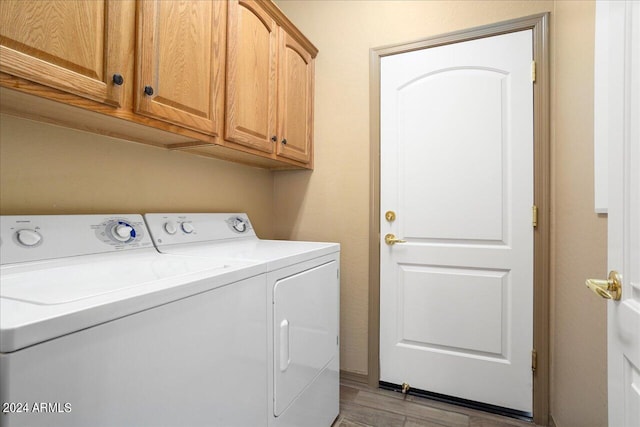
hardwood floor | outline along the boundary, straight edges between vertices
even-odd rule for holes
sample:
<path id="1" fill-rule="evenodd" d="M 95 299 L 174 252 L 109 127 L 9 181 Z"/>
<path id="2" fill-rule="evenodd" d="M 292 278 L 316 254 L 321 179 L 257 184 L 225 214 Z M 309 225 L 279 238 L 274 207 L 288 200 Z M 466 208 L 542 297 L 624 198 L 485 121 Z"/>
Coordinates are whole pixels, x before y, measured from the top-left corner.
<path id="1" fill-rule="evenodd" d="M 340 393 L 340 415 L 332 427 L 537 427 L 533 423 L 522 421 L 443 403 L 423 398 L 380 389 L 372 389 L 366 385 L 342 379 Z"/>

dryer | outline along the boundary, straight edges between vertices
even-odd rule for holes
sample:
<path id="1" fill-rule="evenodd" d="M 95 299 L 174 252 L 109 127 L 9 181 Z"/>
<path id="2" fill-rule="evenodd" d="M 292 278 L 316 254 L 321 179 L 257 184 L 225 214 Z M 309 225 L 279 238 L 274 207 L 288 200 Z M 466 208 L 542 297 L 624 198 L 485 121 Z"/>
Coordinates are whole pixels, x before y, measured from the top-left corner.
<path id="1" fill-rule="evenodd" d="M 265 321 L 267 326 L 268 392 L 268 411 L 267 418 L 269 426 L 288 427 L 329 427 L 339 414 L 339 288 L 340 245 L 335 243 L 264 240 L 257 237 L 247 215 L 243 213 L 197 214 L 156 213 L 144 215 L 154 242 L 160 253 L 209 258 L 214 262 L 220 258 L 263 263 L 266 267 L 267 297 L 265 301 L 268 315 Z"/>
<path id="2" fill-rule="evenodd" d="M 215 260 L 157 253 L 141 215 L 73 215 L 69 216 L 0 216 L 0 399 L 3 403 L 0 426 L 114 426 L 230 426 L 247 427 L 266 426 L 267 401 L 266 280 L 264 264 L 239 260 Z"/>

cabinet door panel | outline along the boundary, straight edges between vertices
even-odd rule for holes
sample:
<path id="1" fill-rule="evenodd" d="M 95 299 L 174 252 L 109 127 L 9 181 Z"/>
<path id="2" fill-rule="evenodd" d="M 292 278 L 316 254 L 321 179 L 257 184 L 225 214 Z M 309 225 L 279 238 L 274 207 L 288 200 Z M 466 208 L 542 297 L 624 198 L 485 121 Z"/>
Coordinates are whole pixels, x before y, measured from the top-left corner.
<path id="1" fill-rule="evenodd" d="M 224 10 L 227 2 L 181 1 L 165 1 L 155 0 L 139 2 L 139 25 L 140 33 L 138 42 L 139 74 L 136 90 L 136 111 L 140 113 L 217 136 L 221 134 L 223 107 L 224 61 L 225 27 Z M 144 91 L 146 87 L 153 89 L 148 93 Z"/>
<path id="2" fill-rule="evenodd" d="M 271 153 L 274 144 L 271 138 L 276 135 L 276 71 L 277 49 L 277 23 L 254 1 L 230 1 L 229 6 L 228 22 L 229 28 L 229 38 L 227 62 L 227 92 L 225 137 L 230 141 Z"/>
<path id="3" fill-rule="evenodd" d="M 110 40 L 108 20 L 120 17 L 120 9 L 125 3 L 105 0 L 85 1 L 57 1 L 4 0 L 0 1 L 0 71 L 57 89 L 107 104 L 120 105 L 122 96 L 122 88 L 112 83 L 114 73 L 125 73 L 126 70 L 115 70 L 111 50 L 126 47 L 117 45 L 118 40 Z"/>
<path id="4" fill-rule="evenodd" d="M 291 36 L 281 29 L 280 34 L 280 53 L 279 104 L 278 108 L 279 118 L 279 132 L 280 140 L 277 146 L 277 155 L 306 163 L 311 162 L 311 147 L 313 135 L 313 81 L 314 65 L 312 56 L 300 46 Z M 286 143 L 281 142 L 286 139 Z"/>

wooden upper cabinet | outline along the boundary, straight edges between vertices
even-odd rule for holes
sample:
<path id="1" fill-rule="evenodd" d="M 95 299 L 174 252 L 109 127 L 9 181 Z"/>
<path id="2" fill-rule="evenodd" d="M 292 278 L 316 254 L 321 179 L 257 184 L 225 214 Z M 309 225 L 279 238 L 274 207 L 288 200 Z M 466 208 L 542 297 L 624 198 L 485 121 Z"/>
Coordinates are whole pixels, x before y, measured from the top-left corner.
<path id="1" fill-rule="evenodd" d="M 138 3 L 138 43 L 137 47 L 138 69 L 137 84 L 134 93 L 136 112 L 216 136 L 222 136 L 224 107 L 224 85 L 226 30 L 226 1 L 176 1 L 146 0 Z"/>
<path id="2" fill-rule="evenodd" d="M 278 122 L 278 130 L 279 140 L 277 146 L 277 155 L 305 163 L 311 162 L 313 130 L 313 94 L 314 76 L 313 57 L 292 37 L 284 29 L 280 29 L 280 52 Z"/>
<path id="3" fill-rule="evenodd" d="M 227 86 L 225 140 L 269 153 L 273 152 L 274 140 L 271 138 L 276 138 L 277 78 L 277 71 L 278 28 L 276 22 L 257 2 L 248 0 L 233 0 L 228 3 L 228 19 Z"/>
<path id="4" fill-rule="evenodd" d="M 99 102 L 117 106 L 122 103 L 124 95 L 123 87 L 113 82 L 120 82 L 119 74 L 124 80 L 130 78 L 122 68 L 121 55 L 127 55 L 127 42 L 119 39 L 121 31 L 110 31 L 123 23 L 120 21 L 123 8 L 131 6 L 130 2 L 111 1 L 107 0 L 76 1 L 2 0 L 0 4 L 0 71 L 18 77 Z"/>
<path id="5" fill-rule="evenodd" d="M 174 0 L 0 0 L 0 91 L 0 111 L 155 145 L 272 168 L 313 168 L 313 119 L 314 63 L 317 50 L 271 0 L 230 0 L 224 1 Z"/>
<path id="6" fill-rule="evenodd" d="M 312 159 L 314 58 L 317 51 L 282 14 L 273 3 L 267 1 L 245 0 L 230 0 L 228 14 L 227 89 L 225 135 L 226 140 L 268 153 L 275 159 L 288 159 L 308 166 Z"/>

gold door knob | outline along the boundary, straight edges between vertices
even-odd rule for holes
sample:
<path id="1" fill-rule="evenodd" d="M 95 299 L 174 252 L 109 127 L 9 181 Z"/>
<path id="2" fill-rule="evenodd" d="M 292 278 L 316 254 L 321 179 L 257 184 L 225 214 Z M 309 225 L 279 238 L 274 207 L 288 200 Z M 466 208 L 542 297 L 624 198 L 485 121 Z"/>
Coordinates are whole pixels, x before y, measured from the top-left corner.
<path id="1" fill-rule="evenodd" d="M 608 276 L 608 280 L 588 279 L 585 283 L 587 287 L 600 296 L 605 299 L 620 300 L 622 291 L 622 280 L 620 274 L 616 271 L 611 271 Z"/>
<path id="2" fill-rule="evenodd" d="M 390 233 L 385 235 L 385 243 L 388 245 L 393 245 L 397 243 L 406 243 L 406 241 L 404 240 L 399 239 L 393 234 Z"/>

